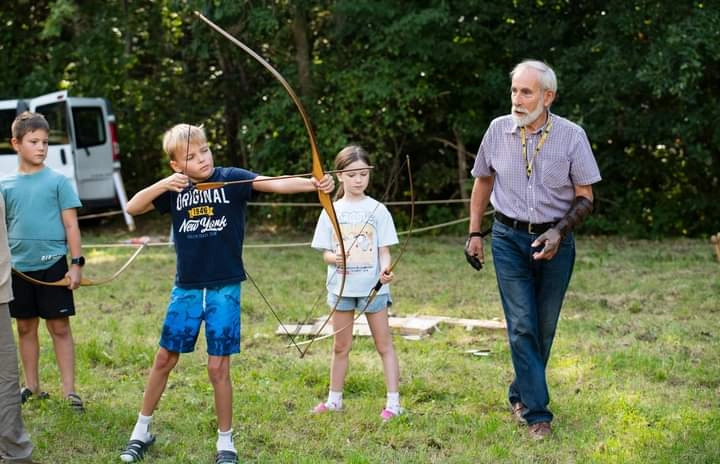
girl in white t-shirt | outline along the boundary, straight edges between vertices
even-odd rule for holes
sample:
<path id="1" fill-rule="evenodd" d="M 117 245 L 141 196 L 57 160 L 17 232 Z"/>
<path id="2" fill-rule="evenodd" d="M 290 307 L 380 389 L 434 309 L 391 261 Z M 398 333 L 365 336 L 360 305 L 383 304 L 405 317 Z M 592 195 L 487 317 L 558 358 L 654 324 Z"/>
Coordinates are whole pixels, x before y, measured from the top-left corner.
<path id="1" fill-rule="evenodd" d="M 327 275 L 328 305 L 335 310 L 332 316 L 332 325 L 335 332 L 330 374 L 330 387 L 327 401 L 320 403 L 313 409 L 314 413 L 342 410 L 342 394 L 353 336 L 353 323 L 356 316 L 355 311 L 365 314 L 378 352 L 382 360 L 387 393 L 386 404 L 380 415 L 384 422 L 401 414 L 399 395 L 399 366 L 388 321 L 388 307 L 392 304 L 388 285 L 394 278 L 391 268 L 391 257 L 389 247 L 399 242 L 391 214 L 384 205 L 364 193 L 369 183 L 371 166 L 368 153 L 361 147 L 351 145 L 340 151 L 335 159 L 335 169 L 338 173 L 339 188 L 336 193 L 334 206 L 343 236 L 342 241 L 345 248 L 346 262 L 343 270 L 340 244 L 328 215 L 323 210 L 317 225 L 311 246 L 323 252 L 323 260 L 328 266 Z M 382 285 L 373 298 L 370 293 L 378 284 Z M 341 290 L 342 277 L 340 272 L 345 272 L 345 283 Z"/>

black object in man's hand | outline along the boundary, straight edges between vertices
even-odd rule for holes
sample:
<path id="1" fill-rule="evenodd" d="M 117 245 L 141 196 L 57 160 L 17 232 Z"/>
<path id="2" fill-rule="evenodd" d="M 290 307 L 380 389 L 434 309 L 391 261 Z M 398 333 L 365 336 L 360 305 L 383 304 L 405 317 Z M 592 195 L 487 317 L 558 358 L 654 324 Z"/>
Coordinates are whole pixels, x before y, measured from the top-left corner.
<path id="1" fill-rule="evenodd" d="M 482 264 L 478 257 L 469 254 L 467 248 L 464 251 L 467 262 L 476 270 L 478 271 L 482 269 Z"/>

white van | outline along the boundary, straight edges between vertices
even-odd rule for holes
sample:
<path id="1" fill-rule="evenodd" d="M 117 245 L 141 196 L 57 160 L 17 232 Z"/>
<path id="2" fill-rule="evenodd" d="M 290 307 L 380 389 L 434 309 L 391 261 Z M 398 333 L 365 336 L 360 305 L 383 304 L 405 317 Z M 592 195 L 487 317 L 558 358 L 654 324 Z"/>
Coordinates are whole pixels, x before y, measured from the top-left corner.
<path id="1" fill-rule="evenodd" d="M 11 125 L 16 116 L 26 110 L 40 113 L 44 115 L 50 127 L 48 155 L 46 161 L 46 165 L 62 173 L 69 178 L 76 189 L 82 204 L 81 213 L 119 209 L 120 203 L 116 190 L 116 179 L 113 178 L 115 169 L 119 173 L 120 164 L 115 121 L 108 102 L 102 98 L 87 98 L 69 97 L 67 91 L 60 91 L 30 99 L 6 100 L 0 101 L 0 155 L 0 177 L 17 171 L 17 156 L 10 143 L 11 135 Z"/>

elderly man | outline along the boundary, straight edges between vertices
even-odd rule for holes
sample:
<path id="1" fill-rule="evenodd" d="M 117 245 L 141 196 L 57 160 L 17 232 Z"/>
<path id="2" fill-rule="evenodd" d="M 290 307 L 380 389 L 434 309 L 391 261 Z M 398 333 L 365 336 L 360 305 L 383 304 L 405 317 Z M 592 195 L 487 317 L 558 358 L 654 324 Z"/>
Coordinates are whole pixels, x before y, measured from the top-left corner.
<path id="1" fill-rule="evenodd" d="M 499 291 L 505 315 L 515 377 L 509 388 L 508 396 L 513 416 L 528 427 L 529 435 L 536 440 L 550 436 L 553 416 L 548 408 L 549 394 L 546 378 L 546 369 L 563 299 L 569 283 L 575 258 L 575 245 L 572 231 L 593 210 L 593 184 L 602 180 L 586 134 L 581 127 L 549 111 L 558 89 L 554 71 L 542 61 L 526 60 L 517 65 L 511 73 L 511 114 L 494 119 L 485 133 L 471 173 L 475 178 L 471 199 L 470 234 L 465 248 L 470 261 L 484 262 L 483 244 L 480 232 L 482 218 L 490 201 L 495 211 L 492 233 L 492 251 Z"/>

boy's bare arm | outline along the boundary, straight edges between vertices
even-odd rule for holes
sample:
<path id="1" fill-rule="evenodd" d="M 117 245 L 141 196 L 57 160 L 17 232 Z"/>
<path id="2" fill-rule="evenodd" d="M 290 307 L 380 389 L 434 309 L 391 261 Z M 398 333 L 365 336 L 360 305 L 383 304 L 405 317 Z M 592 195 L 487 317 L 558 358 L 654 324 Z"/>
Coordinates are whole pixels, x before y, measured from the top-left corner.
<path id="1" fill-rule="evenodd" d="M 279 177 L 273 180 L 265 180 L 273 178 L 265 176 L 259 176 L 254 179 L 262 182 L 253 182 L 252 186 L 256 191 L 286 194 L 308 192 L 319 190 L 325 193 L 331 193 L 334 189 L 335 184 L 331 175 L 327 174 L 319 181 L 313 178 L 295 178 Z"/>
<path id="2" fill-rule="evenodd" d="M 81 235 L 77 217 L 77 211 L 74 207 L 62 210 L 62 220 L 64 225 L 68 247 L 71 257 L 78 257 L 82 256 Z M 80 285 L 82 274 L 82 268 L 78 265 L 71 265 L 67 275 L 70 279 L 70 283 L 68 287 L 72 290 L 76 289 Z"/>
<path id="3" fill-rule="evenodd" d="M 129 200 L 126 206 L 127 213 L 134 216 L 146 213 L 154 209 L 153 200 L 162 194 L 167 191 L 173 191 L 180 192 L 188 185 L 189 179 L 186 175 L 179 173 L 175 173 L 163 179 L 138 192 Z"/>

